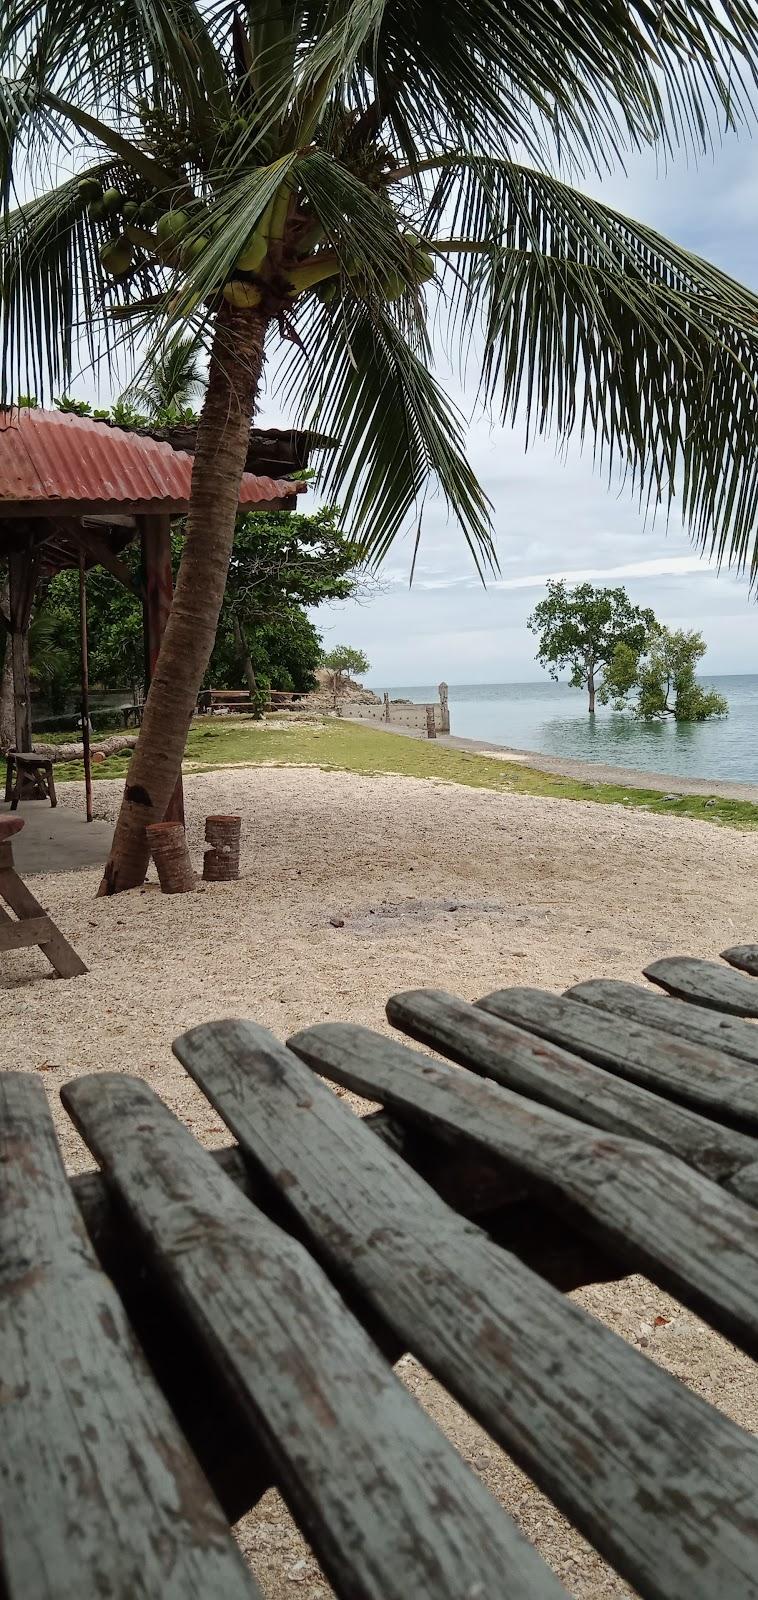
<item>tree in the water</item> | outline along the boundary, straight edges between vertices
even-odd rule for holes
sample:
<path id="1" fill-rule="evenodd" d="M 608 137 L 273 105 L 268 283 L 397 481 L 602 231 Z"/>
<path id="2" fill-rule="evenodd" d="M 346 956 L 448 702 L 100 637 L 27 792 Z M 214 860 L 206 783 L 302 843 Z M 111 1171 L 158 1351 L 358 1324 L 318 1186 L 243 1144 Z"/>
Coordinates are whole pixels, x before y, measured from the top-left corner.
<path id="1" fill-rule="evenodd" d="M 633 0 L 482 4 L 394 0 L 266 0 L 247 8 L 194 0 L 4 0 L 0 33 L 0 348 L 7 393 L 64 389 L 87 348 L 94 364 L 121 338 L 166 349 L 173 337 L 197 331 L 209 350 L 208 379 L 197 441 L 187 539 L 173 605 L 131 765 L 102 890 L 110 893 L 140 883 L 147 863 L 146 824 L 162 817 L 174 788 L 197 693 L 212 649 L 224 591 L 251 417 L 259 402 L 266 349 L 278 341 L 291 360 L 276 366 L 285 402 L 338 441 L 327 484 L 370 554 L 380 558 L 437 484 L 482 567 L 494 556 L 487 502 L 467 458 L 462 421 L 431 373 L 430 312 L 444 312 L 450 347 L 474 352 L 479 392 L 509 420 L 522 402 L 530 431 L 591 432 L 608 467 L 622 462 L 645 497 L 666 502 L 681 488 L 683 518 L 701 542 L 750 557 L 758 472 L 758 300 L 726 275 L 554 176 L 554 152 L 601 173 L 625 148 L 678 139 L 707 148 L 712 110 L 728 126 L 744 120 L 758 63 L 758 19 L 748 0 Z M 50 173 L 70 171 L 70 150 L 90 153 L 79 171 L 49 190 Z M 21 183 L 32 199 L 9 211 Z"/>
<path id="2" fill-rule="evenodd" d="M 340 645 L 322 655 L 320 664 L 326 671 L 335 709 L 340 696 L 344 690 L 346 677 L 364 675 L 370 668 L 370 664 L 365 654 L 361 650 L 345 645 Z"/>
<path id="3" fill-rule="evenodd" d="M 601 697 L 619 710 L 630 706 L 638 717 L 647 721 L 662 720 L 669 717 L 678 722 L 702 721 L 728 715 L 728 701 L 718 691 L 698 683 L 695 672 L 708 647 L 698 631 L 672 630 L 658 623 L 651 632 L 644 649 L 636 651 L 627 643 L 619 643 L 605 675 Z"/>
<path id="4" fill-rule="evenodd" d="M 605 673 L 621 644 L 639 658 L 655 620 L 654 612 L 634 606 L 624 587 L 595 587 L 589 582 L 579 584 L 570 589 L 563 580 L 548 580 L 546 597 L 536 606 L 526 625 L 538 636 L 537 660 L 557 682 L 561 672 L 568 671 L 570 686 L 587 690 L 590 715 L 595 713 L 596 697 Z"/>

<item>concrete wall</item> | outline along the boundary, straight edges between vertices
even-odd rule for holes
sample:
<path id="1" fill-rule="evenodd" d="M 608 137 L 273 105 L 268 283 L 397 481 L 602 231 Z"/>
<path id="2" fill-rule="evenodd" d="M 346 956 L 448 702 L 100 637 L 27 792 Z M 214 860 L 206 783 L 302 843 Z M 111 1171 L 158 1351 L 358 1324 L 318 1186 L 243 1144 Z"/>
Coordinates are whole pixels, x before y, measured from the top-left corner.
<path id="1" fill-rule="evenodd" d="M 351 702 L 343 702 L 341 709 L 344 716 L 361 720 L 366 720 L 383 726 L 409 728 L 425 733 L 427 729 L 427 703 L 390 703 L 388 708 L 385 704 Z M 436 701 L 432 706 L 434 713 L 434 724 L 437 733 L 446 733 L 450 732 L 448 707 Z"/>

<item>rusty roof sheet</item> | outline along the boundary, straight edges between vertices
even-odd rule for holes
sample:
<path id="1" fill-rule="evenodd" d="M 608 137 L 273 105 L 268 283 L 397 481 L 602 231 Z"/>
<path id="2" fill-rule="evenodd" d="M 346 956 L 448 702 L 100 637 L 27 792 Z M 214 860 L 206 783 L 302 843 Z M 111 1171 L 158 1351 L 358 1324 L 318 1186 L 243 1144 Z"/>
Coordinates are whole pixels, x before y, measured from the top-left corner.
<path id="1" fill-rule="evenodd" d="M 4 505 L 18 515 L 20 506 L 28 510 L 71 507 L 122 506 L 126 509 L 136 504 L 156 510 L 186 511 L 189 499 L 194 456 L 174 449 L 169 444 L 69 413 L 27 409 L 0 412 L 0 518 Z M 275 501 L 303 490 L 304 484 L 245 473 L 241 481 L 240 506 Z"/>

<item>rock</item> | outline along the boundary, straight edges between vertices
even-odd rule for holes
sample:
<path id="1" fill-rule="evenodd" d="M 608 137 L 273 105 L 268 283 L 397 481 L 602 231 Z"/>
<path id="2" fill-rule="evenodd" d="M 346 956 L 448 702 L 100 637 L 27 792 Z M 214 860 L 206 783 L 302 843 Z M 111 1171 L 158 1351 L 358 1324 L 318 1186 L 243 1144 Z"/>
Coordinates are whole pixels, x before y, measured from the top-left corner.
<path id="1" fill-rule="evenodd" d="M 335 928 L 343 928 L 345 924 L 344 923 L 344 919 L 337 917 L 331 917 L 329 920 L 330 925 Z"/>

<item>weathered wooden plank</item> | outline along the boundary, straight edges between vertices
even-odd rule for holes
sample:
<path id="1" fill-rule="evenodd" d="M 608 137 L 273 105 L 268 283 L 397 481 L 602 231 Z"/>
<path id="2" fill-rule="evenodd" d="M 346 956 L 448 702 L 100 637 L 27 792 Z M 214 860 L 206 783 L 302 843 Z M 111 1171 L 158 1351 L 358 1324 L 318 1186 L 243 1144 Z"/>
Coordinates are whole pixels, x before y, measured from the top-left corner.
<path id="1" fill-rule="evenodd" d="M 299 1034 L 291 1045 L 318 1071 L 365 1096 L 380 1101 L 395 1114 L 496 1155 L 513 1171 L 525 1179 L 546 1202 L 616 1251 L 631 1269 L 640 1270 L 685 1301 L 751 1353 L 758 1351 L 758 1215 L 676 1158 L 644 1144 L 596 1130 L 467 1071 L 434 1062 L 368 1030 L 335 1024 Z"/>
<path id="2" fill-rule="evenodd" d="M 743 1017 L 758 1017 L 758 984 L 750 978 L 712 962 L 690 957 L 669 957 L 652 963 L 643 970 L 646 977 L 668 991 L 692 1004 L 708 1007 Z"/>
<path id="3" fill-rule="evenodd" d="M 758 976 L 758 945 L 753 944 L 732 947 L 722 952 L 720 956 L 732 966 L 752 976 Z"/>
<path id="4" fill-rule="evenodd" d="M 15 921 L 5 914 L 0 921 L 0 952 L 8 951 L 42 944 L 49 934 L 54 933 L 53 925 L 47 916 L 30 917 L 22 921 Z"/>
<path id="5" fill-rule="evenodd" d="M 655 993 L 643 986 L 610 979 L 593 979 L 572 986 L 564 992 L 566 997 L 662 1031 L 758 1065 L 758 1032 L 753 1023 L 713 1012 Z"/>
<path id="6" fill-rule="evenodd" d="M 48 915 L 11 864 L 4 867 L 0 860 L 0 897 L 6 901 L 21 919 L 44 917 L 49 927 L 42 948 L 45 956 L 61 977 L 73 977 L 86 974 L 88 969 L 61 931 Z M 12 845 L 6 844 L 0 850 L 11 851 Z"/>
<path id="7" fill-rule="evenodd" d="M 227 1525 L 136 1345 L 117 1295 L 95 1260 L 64 1173 L 42 1085 L 27 1074 L 0 1075 L 0 1592 L 10 1600 L 78 1600 L 101 1595 L 113 1600 L 217 1600 L 259 1595 L 228 1532 Z"/>
<path id="8" fill-rule="evenodd" d="M 416 1354 L 490 1431 L 643 1596 L 672 1600 L 712 1600 L 722 1587 L 732 1597 L 758 1592 L 755 1558 L 758 1505 L 758 1443 L 555 1291 L 450 1209 L 266 1031 L 248 1023 L 228 1022 L 198 1028 L 175 1043 L 175 1051 L 224 1116 L 257 1169 L 282 1191 L 294 1216 L 333 1271 L 362 1292 Z M 367 1031 L 326 1026 L 297 1035 L 292 1045 L 332 1076 L 356 1069 L 379 1044 L 402 1058 L 401 1073 L 412 1077 L 435 1064 Z"/>
<path id="9" fill-rule="evenodd" d="M 149 1256 L 169 1282 L 192 1328 L 202 1336 L 211 1364 L 224 1373 L 264 1443 L 285 1496 L 317 1552 L 336 1591 L 347 1600 L 442 1600 L 512 1590 L 522 1596 L 558 1597 L 565 1591 L 428 1417 L 420 1411 L 307 1251 L 250 1204 L 143 1081 L 104 1073 L 67 1085 L 63 1101 L 103 1167 L 107 1182 L 138 1227 Z"/>
<path id="10" fill-rule="evenodd" d="M 568 998 L 529 988 L 510 988 L 490 994 L 476 1004 L 485 1011 L 583 1057 L 603 1069 L 643 1086 L 657 1097 L 661 1095 L 711 1117 L 724 1118 L 758 1130 L 758 1074 L 726 1053 L 663 1034 L 659 1029 L 627 1019 L 622 1023 L 617 1017 Z M 750 1156 L 750 1149 L 740 1134 L 732 1135 L 723 1130 L 716 1138 L 727 1137 L 727 1149 Z M 647 1142 L 662 1143 L 646 1126 L 638 1131 Z M 579 1113 L 586 1121 L 595 1121 L 588 1107 Z M 684 1148 L 677 1151 L 686 1159 L 693 1159 Z M 619 1127 L 616 1131 L 635 1131 L 633 1121 L 628 1130 Z M 696 1129 L 702 1120 L 699 1116 L 693 1130 L 697 1141 Z M 708 1175 L 718 1178 L 715 1170 Z"/>
<path id="11" fill-rule="evenodd" d="M 544 1034 L 557 1034 L 561 1043 L 576 1043 L 570 1017 L 564 1021 L 561 1011 L 578 1013 L 580 1033 L 583 1023 L 590 1038 L 597 1017 L 587 1008 L 535 990 L 500 991 L 473 1005 L 440 991 L 418 989 L 393 996 L 387 1006 L 388 1019 L 398 1029 L 475 1072 L 592 1126 L 644 1141 L 679 1156 L 714 1182 L 723 1182 L 743 1166 L 758 1160 L 758 1141 L 675 1104 L 544 1039 Z M 535 1032 L 526 1031 L 533 1017 Z"/>

